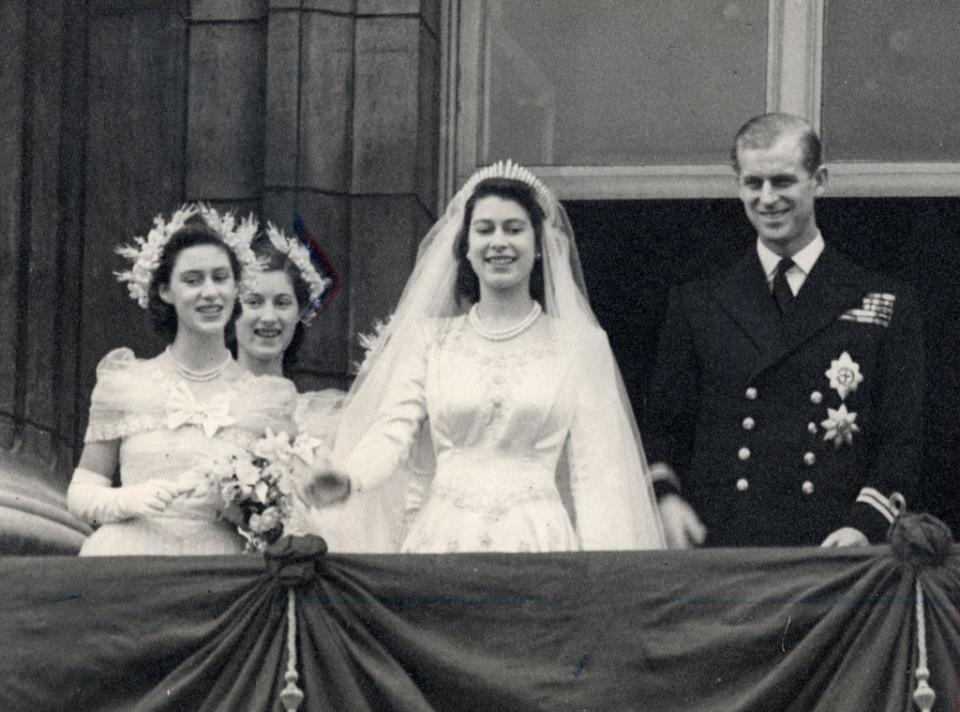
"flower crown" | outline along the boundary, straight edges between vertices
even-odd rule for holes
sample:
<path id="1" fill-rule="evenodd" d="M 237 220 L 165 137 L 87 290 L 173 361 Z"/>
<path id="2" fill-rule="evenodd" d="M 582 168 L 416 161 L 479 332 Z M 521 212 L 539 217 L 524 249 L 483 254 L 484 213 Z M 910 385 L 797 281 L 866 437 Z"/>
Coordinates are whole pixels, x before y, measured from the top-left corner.
<path id="1" fill-rule="evenodd" d="M 153 227 L 146 237 L 135 236 L 133 243 L 118 246 L 114 251 L 132 263 L 130 269 L 113 273 L 120 282 L 126 282 L 129 294 L 141 308 L 147 309 L 149 301 L 149 290 L 164 250 L 172 235 L 184 226 L 190 218 L 200 215 L 209 226 L 220 234 L 225 244 L 235 253 L 243 269 L 256 262 L 249 244 L 258 229 L 258 224 L 251 214 L 238 225 L 230 212 L 222 216 L 213 208 L 207 205 L 185 204 L 173 213 L 169 221 L 165 221 L 161 214 L 154 218 Z"/>
<path id="2" fill-rule="evenodd" d="M 224 241 L 236 255 L 241 265 L 244 277 L 248 279 L 257 264 L 257 259 L 251 247 L 252 242 L 259 229 L 259 223 L 252 212 L 237 223 L 233 213 L 227 212 L 222 215 L 214 208 L 206 204 L 200 204 L 199 211 L 207 224 L 221 235 Z"/>
<path id="3" fill-rule="evenodd" d="M 279 252 L 284 255 L 296 266 L 309 289 L 309 299 L 310 305 L 301 319 L 304 323 L 308 323 L 313 312 L 320 304 L 325 293 L 333 284 L 333 280 L 319 272 L 314 265 L 309 248 L 298 237 L 289 237 L 274 225 L 268 222 L 266 232 L 271 245 Z"/>
<path id="4" fill-rule="evenodd" d="M 481 181 L 491 178 L 502 178 L 520 181 L 525 183 L 532 188 L 547 217 L 552 214 L 556 201 L 553 195 L 537 176 L 528 169 L 516 163 L 511 159 L 506 159 L 478 169 L 466 182 L 458 194 L 459 200 L 450 201 L 452 205 L 462 206 Z"/>

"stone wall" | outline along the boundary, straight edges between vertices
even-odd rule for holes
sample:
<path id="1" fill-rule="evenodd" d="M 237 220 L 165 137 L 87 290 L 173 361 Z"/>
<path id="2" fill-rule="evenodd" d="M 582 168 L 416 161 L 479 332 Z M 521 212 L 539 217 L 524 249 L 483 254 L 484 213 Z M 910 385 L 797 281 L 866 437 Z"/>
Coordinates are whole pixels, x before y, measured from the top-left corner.
<path id="1" fill-rule="evenodd" d="M 0 444 L 17 461 L 39 463 L 42 476 L 62 491 L 78 456 L 95 366 L 109 349 L 127 345 L 146 357 L 163 347 L 112 273 L 123 266 L 113 246 L 148 231 L 152 217 L 193 199 L 260 215 L 291 232 L 293 216 L 299 213 L 342 279 L 343 290 L 313 323 L 299 358 L 297 379 L 302 387 L 346 386 L 356 346 L 353 335 L 389 313 L 413 262 L 417 243 L 433 220 L 436 206 L 440 96 L 440 0 L 92 0 L 88 2 L 11 0 L 0 4 L 0 23 L 6 30 L 0 65 L 0 252 Z"/>

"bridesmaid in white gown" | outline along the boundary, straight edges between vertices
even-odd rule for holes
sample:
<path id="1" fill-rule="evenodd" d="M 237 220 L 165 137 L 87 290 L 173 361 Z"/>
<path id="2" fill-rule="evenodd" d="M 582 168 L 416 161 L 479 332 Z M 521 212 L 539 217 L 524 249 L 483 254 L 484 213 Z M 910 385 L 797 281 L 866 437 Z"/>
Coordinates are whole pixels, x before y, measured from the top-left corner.
<path id="1" fill-rule="evenodd" d="M 313 264 L 308 252 L 299 240 L 289 237 L 270 224 L 265 232 L 257 236 L 250 245 L 258 263 L 247 282 L 240 300 L 241 310 L 236 322 L 236 359 L 242 367 L 256 375 L 284 377 L 292 367 L 313 311 L 333 286 L 331 278 L 322 275 Z M 307 467 L 317 471 L 329 466 L 340 410 L 345 393 L 336 388 L 298 394 L 294 419 L 296 428 L 295 451 Z M 286 534 L 300 535 L 310 533 L 333 538 L 324 510 L 308 508 L 302 498 L 297 498 L 285 529 Z"/>
<path id="2" fill-rule="evenodd" d="M 404 552 L 532 552 L 663 547 L 662 532 L 639 437 L 611 350 L 587 303 L 571 228 L 561 205 L 531 173 L 508 162 L 479 171 L 461 190 L 421 245 L 417 263 L 380 346 L 370 356 L 349 394 L 336 444 L 335 469 L 348 477 L 354 496 L 375 497 L 417 450 L 428 431 L 435 461 L 435 475 L 429 487 L 394 501 L 394 513 L 417 511 L 399 546 Z M 566 469 L 572 500 L 572 513 L 564 506 L 557 483 Z M 367 538 L 367 550 L 387 550 L 398 543 Z M 366 521 L 357 519 L 357 539 L 370 529 Z"/>
<path id="3" fill-rule="evenodd" d="M 250 237 L 211 211 L 188 207 L 175 213 L 169 224 L 158 219 L 148 238 L 118 251 L 133 261 L 132 269 L 119 275 L 137 301 L 148 310 L 156 331 L 170 342 L 167 349 L 155 358 L 137 359 L 128 348 L 107 353 L 98 366 L 83 454 L 67 493 L 69 510 L 98 528 L 84 543 L 80 555 L 184 555 L 240 553 L 244 543 L 232 524 L 218 518 L 219 493 L 203 484 L 202 467 L 212 454 L 241 453 L 269 429 L 290 431 L 296 391 L 286 379 L 257 378 L 236 364 L 224 345 L 224 330 L 233 317 L 241 268 L 235 249 L 246 256 L 242 243 Z M 198 211 L 214 218 L 219 231 L 197 218 Z M 119 467 L 119 486 L 114 486 L 113 477 Z"/>

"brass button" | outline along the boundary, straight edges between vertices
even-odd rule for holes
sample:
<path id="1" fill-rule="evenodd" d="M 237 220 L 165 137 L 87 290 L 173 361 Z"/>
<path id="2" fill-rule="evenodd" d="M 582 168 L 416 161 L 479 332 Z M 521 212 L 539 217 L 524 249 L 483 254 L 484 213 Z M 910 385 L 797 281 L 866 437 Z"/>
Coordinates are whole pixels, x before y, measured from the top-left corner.
<path id="1" fill-rule="evenodd" d="M 740 460 L 745 461 L 749 459 L 751 455 L 749 448 L 745 447 L 741 447 L 738 452 L 738 456 Z"/>
<path id="2" fill-rule="evenodd" d="M 821 403 L 823 399 L 822 393 L 818 391 L 813 391 L 810 395 L 810 399 L 813 404 L 817 405 Z"/>
<path id="3" fill-rule="evenodd" d="M 745 396 L 748 400 L 755 400 L 758 395 L 757 389 L 751 386 L 746 389 Z"/>
<path id="4" fill-rule="evenodd" d="M 807 480 L 802 483 L 801 487 L 802 491 L 805 495 L 811 495 L 814 491 L 814 485 L 811 481 Z"/>
<path id="5" fill-rule="evenodd" d="M 813 466 L 816 462 L 816 455 L 812 452 L 806 452 L 803 456 L 803 462 L 808 466 Z"/>
<path id="6" fill-rule="evenodd" d="M 742 425 L 743 429 L 747 431 L 752 431 L 755 426 L 755 420 L 751 417 L 748 416 L 743 419 Z"/>
<path id="7" fill-rule="evenodd" d="M 736 483 L 736 489 L 741 492 L 746 491 L 749 487 L 749 481 L 745 478 L 739 478 Z"/>
<path id="8" fill-rule="evenodd" d="M 809 422 L 807 428 L 809 433 L 814 434 L 816 434 L 818 430 L 817 426 L 815 422 Z"/>

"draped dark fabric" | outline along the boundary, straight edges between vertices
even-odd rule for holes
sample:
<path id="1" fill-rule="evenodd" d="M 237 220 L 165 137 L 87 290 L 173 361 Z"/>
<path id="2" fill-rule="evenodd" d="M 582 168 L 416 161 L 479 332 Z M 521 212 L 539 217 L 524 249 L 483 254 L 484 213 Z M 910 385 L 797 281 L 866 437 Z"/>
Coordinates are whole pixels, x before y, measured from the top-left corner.
<path id="1" fill-rule="evenodd" d="M 765 549 L 536 555 L 326 556 L 285 577 L 267 571 L 260 557 L 198 558 L 12 558 L 0 560 L 0 710 L 278 710 L 286 658 L 287 584 L 296 586 L 299 683 L 306 696 L 300 710 L 528 710 L 841 711 L 902 712 L 910 709 L 918 661 L 915 579 L 922 580 L 931 684 L 938 696 L 934 711 L 960 711 L 960 546 L 946 549 L 946 562 L 908 562 L 886 546 L 851 550 Z"/>

